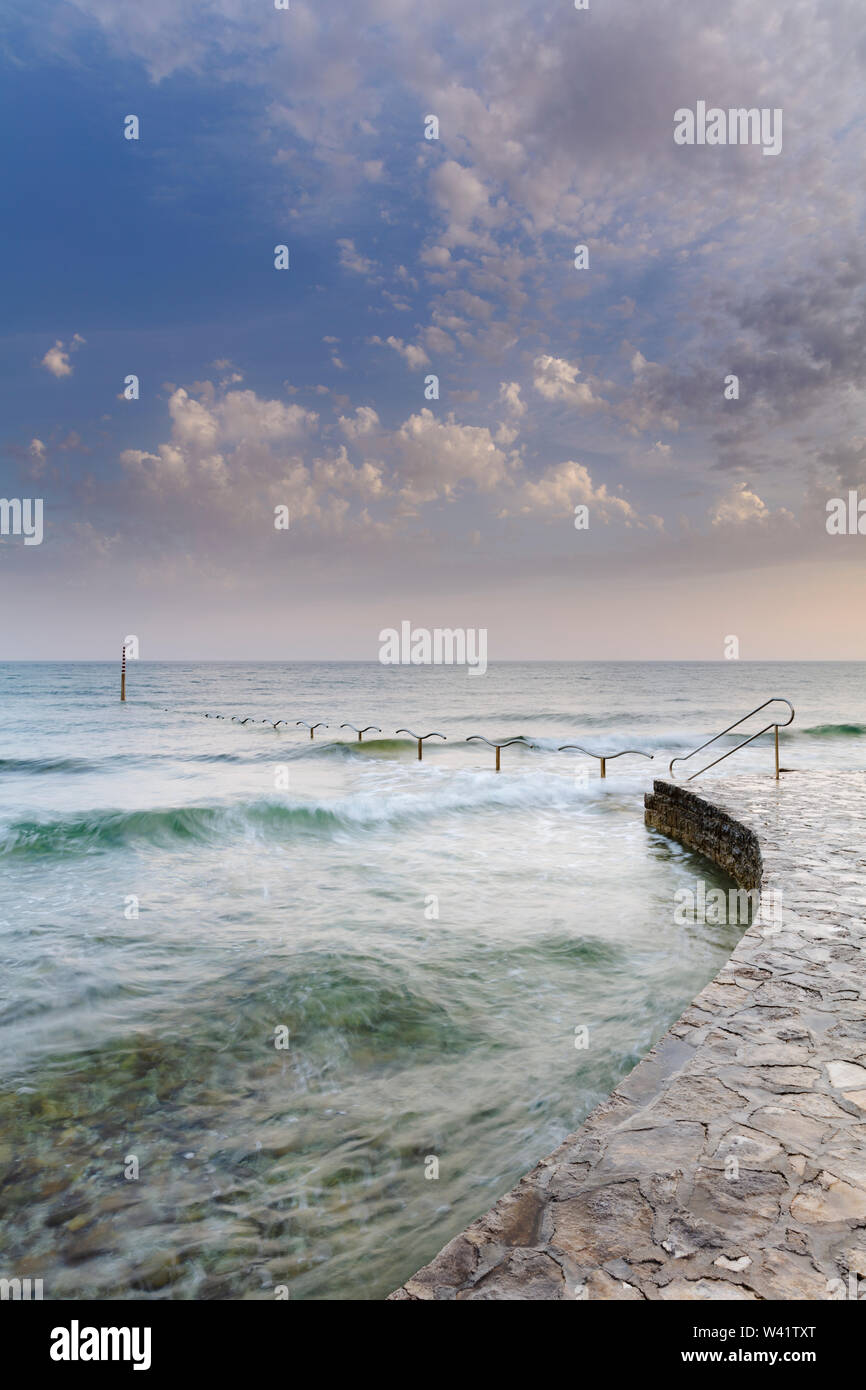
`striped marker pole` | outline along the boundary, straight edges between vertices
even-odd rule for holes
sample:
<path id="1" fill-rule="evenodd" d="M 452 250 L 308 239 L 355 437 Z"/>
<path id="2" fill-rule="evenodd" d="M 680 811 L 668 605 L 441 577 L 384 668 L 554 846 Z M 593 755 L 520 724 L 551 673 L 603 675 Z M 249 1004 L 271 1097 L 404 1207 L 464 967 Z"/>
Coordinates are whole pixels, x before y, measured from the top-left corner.
<path id="1" fill-rule="evenodd" d="M 122 647 L 121 685 L 120 694 L 120 701 L 126 702 L 126 649 L 124 643 Z"/>

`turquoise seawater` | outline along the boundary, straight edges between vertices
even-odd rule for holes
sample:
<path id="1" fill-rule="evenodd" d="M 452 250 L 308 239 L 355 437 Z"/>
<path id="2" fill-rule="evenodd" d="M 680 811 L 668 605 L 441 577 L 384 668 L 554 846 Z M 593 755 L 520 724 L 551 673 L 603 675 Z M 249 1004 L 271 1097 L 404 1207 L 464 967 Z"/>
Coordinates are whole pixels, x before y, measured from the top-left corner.
<path id="1" fill-rule="evenodd" d="M 669 762 L 772 694 L 792 699 L 798 719 L 782 736 L 785 767 L 866 766 L 864 664 L 496 664 L 479 678 L 458 669 L 345 664 L 130 664 L 127 704 L 119 704 L 116 664 L 4 664 L 0 673 L 0 1274 L 43 1278 L 45 1297 L 272 1299 L 280 1285 L 295 1299 L 378 1299 L 402 1281 L 578 1125 L 663 1032 L 729 954 L 743 925 L 676 924 L 675 893 L 700 877 L 710 886 L 729 886 L 707 863 L 644 827 L 641 795 Z M 602 783 L 595 761 L 556 748 L 573 740 L 605 752 L 628 746 L 656 756 L 613 761 Z M 765 738 L 717 770 L 772 772 L 772 744 Z M 534 743 L 504 749 L 498 776 L 488 747 L 463 741 L 473 733 Z M 420 762 L 400 728 L 441 731 Z M 341 722 L 381 726 L 361 746 Z M 313 741 L 295 720 L 327 722 Z M 575 1029 L 588 1029 L 588 1047 L 575 1048 Z"/>

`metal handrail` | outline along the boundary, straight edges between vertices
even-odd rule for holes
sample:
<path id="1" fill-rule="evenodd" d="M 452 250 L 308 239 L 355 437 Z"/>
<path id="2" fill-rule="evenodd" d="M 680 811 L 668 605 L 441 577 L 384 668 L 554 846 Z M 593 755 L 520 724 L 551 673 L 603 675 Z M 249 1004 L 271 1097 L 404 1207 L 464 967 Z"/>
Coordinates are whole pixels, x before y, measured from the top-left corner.
<path id="1" fill-rule="evenodd" d="M 753 735 L 733 747 L 712 762 L 691 775 L 687 780 L 691 781 L 735 752 L 751 743 L 771 729 L 775 729 L 775 777 L 778 781 L 780 776 L 779 753 L 779 728 L 789 726 L 794 721 L 795 713 L 793 705 L 785 697 L 772 697 L 686 755 L 681 755 L 672 759 L 669 765 L 669 774 L 672 774 L 674 764 L 681 761 L 686 761 L 730 732 L 755 714 L 773 703 L 785 703 L 791 711 L 789 719 L 781 722 L 772 722 Z"/>
<path id="2" fill-rule="evenodd" d="M 441 733 L 434 731 L 424 735 L 420 736 L 416 733 L 406 728 L 396 730 L 397 734 L 405 733 L 417 740 L 417 756 L 418 760 L 422 760 L 423 756 L 423 743 L 425 739 L 432 737 L 438 737 L 446 741 L 448 737 Z"/>
<path id="3" fill-rule="evenodd" d="M 495 771 L 500 773 L 500 767 L 501 749 L 518 743 L 527 746 L 527 742 L 522 736 L 498 742 L 490 740 L 483 736 L 475 735 L 467 737 L 466 742 L 481 741 L 495 749 Z"/>
<path id="4" fill-rule="evenodd" d="M 358 741 L 362 743 L 363 734 L 370 731 L 383 732 L 378 726 L 366 726 L 361 729 L 349 723 L 344 723 L 340 725 L 340 729 L 347 728 L 353 730 L 358 736 Z"/>
<path id="5" fill-rule="evenodd" d="M 321 721 L 311 725 L 307 721 L 298 720 L 296 723 L 296 727 L 302 726 L 310 730 L 310 738 L 313 739 L 315 730 L 320 727 L 328 728 L 327 724 Z"/>
<path id="6" fill-rule="evenodd" d="M 592 752 L 579 745 L 562 745 L 557 751 L 575 750 L 600 760 L 600 778 L 606 778 L 606 762 L 627 754 L 632 754 L 645 757 L 652 761 L 654 755 L 645 753 L 641 750 L 625 750 L 612 754 L 601 754 Z"/>

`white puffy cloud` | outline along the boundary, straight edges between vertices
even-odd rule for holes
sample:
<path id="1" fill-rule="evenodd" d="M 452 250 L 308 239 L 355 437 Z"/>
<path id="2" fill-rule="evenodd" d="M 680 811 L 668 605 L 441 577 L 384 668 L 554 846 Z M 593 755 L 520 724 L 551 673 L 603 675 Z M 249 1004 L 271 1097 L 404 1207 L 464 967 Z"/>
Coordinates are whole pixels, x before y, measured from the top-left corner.
<path id="1" fill-rule="evenodd" d="M 577 378 L 580 374 L 580 368 L 564 359 L 548 355 L 539 355 L 533 362 L 534 371 L 533 384 L 534 388 L 541 396 L 550 401 L 560 401 L 582 408 L 596 408 L 606 403 L 594 393 L 588 382 L 578 382 Z"/>
<path id="2" fill-rule="evenodd" d="M 318 416 L 300 405 L 262 399 L 252 390 L 228 391 L 214 411 L 221 438 L 230 442 L 240 442 L 246 439 L 275 442 L 299 438 L 316 424 Z"/>
<path id="3" fill-rule="evenodd" d="M 451 261 L 451 252 L 447 247 L 439 245 L 432 245 L 422 250 L 419 256 L 421 263 L 438 270 L 445 269 Z"/>
<path id="4" fill-rule="evenodd" d="M 618 520 L 628 527 L 649 525 L 661 529 L 661 520 L 656 516 L 641 517 L 632 505 L 623 497 L 610 493 L 605 484 L 595 485 L 586 466 L 576 461 L 567 461 L 547 468 L 538 479 L 525 481 L 519 489 L 516 510 L 525 515 L 535 514 L 565 517 L 573 512 L 575 505 L 584 504 L 590 508 L 590 520 L 597 518 L 605 524 Z"/>
<path id="5" fill-rule="evenodd" d="M 772 521 L 793 522 L 794 518 L 788 509 L 782 508 L 772 511 L 748 483 L 740 482 L 732 486 L 712 507 L 709 514 L 713 526 L 739 526 L 755 524 L 765 526 Z"/>
<path id="6" fill-rule="evenodd" d="M 372 407 L 366 406 L 357 407 L 354 417 L 340 416 L 338 422 L 344 434 L 351 440 L 355 440 L 373 433 L 379 428 L 380 422 L 378 414 Z"/>
<path id="7" fill-rule="evenodd" d="M 177 444 L 193 453 L 205 453 L 215 448 L 220 431 L 219 422 L 215 414 L 199 401 L 190 396 L 184 388 L 178 388 L 172 394 L 169 401 L 169 413 L 173 423 L 173 438 Z"/>
<path id="8" fill-rule="evenodd" d="M 164 493 L 186 487 L 189 481 L 189 473 L 186 456 L 182 450 L 170 444 L 159 444 L 157 453 L 131 448 L 123 450 L 120 456 L 121 463 L 131 476 L 139 480 L 153 492 Z"/>
<path id="9" fill-rule="evenodd" d="M 390 347 L 402 356 L 410 369 L 416 370 L 424 366 L 430 365 L 430 359 L 425 350 L 419 345 L 414 345 L 406 343 L 401 339 L 391 335 L 384 341 L 376 335 L 370 339 L 371 344 Z"/>
<path id="10" fill-rule="evenodd" d="M 500 382 L 499 401 L 513 416 L 518 418 L 524 416 L 527 410 L 527 405 L 521 398 L 521 387 L 519 382 Z"/>
<path id="11" fill-rule="evenodd" d="M 497 444 L 488 428 L 458 424 L 452 413 L 442 420 L 426 407 L 406 420 L 395 434 L 393 442 L 400 461 L 399 473 L 403 495 L 412 505 L 439 497 L 453 497 L 464 484 L 471 484 L 480 492 L 489 493 L 510 480 L 515 464 Z"/>
<path id="12" fill-rule="evenodd" d="M 87 341 L 80 335 L 75 333 L 69 344 L 65 345 L 60 339 L 56 340 L 53 346 L 48 349 L 39 364 L 56 377 L 60 378 L 72 375 L 73 368 L 68 355 Z"/>
<path id="13" fill-rule="evenodd" d="M 518 437 L 520 432 L 519 427 L 513 425 L 509 425 L 503 422 L 497 428 L 494 437 L 496 443 L 503 447 L 510 447 Z"/>
<path id="14" fill-rule="evenodd" d="M 202 507 L 212 505 L 241 517 L 261 507 L 263 498 L 290 505 L 293 517 L 325 518 L 334 499 L 323 495 L 332 484 L 340 488 L 356 485 L 354 470 L 337 467 L 330 473 L 320 468 L 318 480 L 301 455 L 305 442 L 317 427 L 319 415 L 297 404 L 260 397 L 250 389 L 215 392 L 211 382 L 199 383 L 198 400 L 180 386 L 172 391 L 168 405 L 172 438 L 158 445 L 155 451 L 128 448 L 119 457 L 129 476 L 153 495 L 164 499 L 187 494 Z M 375 495 L 374 477 L 368 469 L 361 477 L 359 490 Z"/>
<path id="15" fill-rule="evenodd" d="M 341 446 L 336 454 L 327 458 L 316 458 L 313 467 L 313 480 L 321 488 L 340 493 L 356 493 L 368 500 L 381 497 L 387 492 L 382 464 L 367 459 L 357 468 L 350 461 L 345 446 Z"/>

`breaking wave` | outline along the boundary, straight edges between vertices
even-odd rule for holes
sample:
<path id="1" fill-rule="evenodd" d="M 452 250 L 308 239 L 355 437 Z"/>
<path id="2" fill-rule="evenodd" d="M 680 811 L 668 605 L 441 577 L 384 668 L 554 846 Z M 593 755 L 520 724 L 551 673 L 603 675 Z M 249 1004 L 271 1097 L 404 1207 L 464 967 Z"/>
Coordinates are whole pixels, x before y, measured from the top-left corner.
<path id="1" fill-rule="evenodd" d="M 239 837 L 269 842 L 421 823 L 445 817 L 453 818 L 499 810 L 564 810 L 592 799 L 599 793 L 593 786 L 576 786 L 570 778 L 536 774 L 508 780 L 476 771 L 455 776 L 435 787 L 413 792 L 359 792 L 328 801 L 299 802 L 265 799 L 226 806 L 204 805 L 126 811 L 108 810 L 47 820 L 17 819 L 0 831 L 0 857 L 92 854 L 142 843 L 168 847 L 190 843 L 211 843 Z"/>

